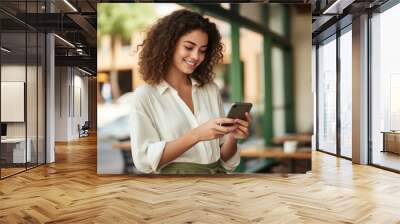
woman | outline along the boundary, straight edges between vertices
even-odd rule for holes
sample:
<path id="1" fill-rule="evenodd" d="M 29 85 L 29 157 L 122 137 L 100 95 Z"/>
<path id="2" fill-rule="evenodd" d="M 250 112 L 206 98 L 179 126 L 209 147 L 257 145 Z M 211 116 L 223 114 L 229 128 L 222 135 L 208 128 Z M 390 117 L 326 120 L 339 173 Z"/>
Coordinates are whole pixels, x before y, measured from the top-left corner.
<path id="1" fill-rule="evenodd" d="M 222 102 L 217 85 L 213 83 L 213 66 L 222 60 L 222 48 L 221 37 L 215 24 L 204 18 L 200 14 L 186 10 L 178 10 L 167 16 L 160 19 L 149 31 L 146 38 L 142 44 L 139 61 L 140 71 L 146 84 L 136 89 L 133 97 L 131 142 L 133 159 L 136 168 L 145 173 L 176 174 L 206 174 L 223 173 L 233 170 L 240 162 L 240 152 L 237 148 L 237 139 L 243 139 L 247 138 L 251 121 L 250 115 L 246 113 L 246 121 L 235 119 L 224 118 Z M 231 124 L 227 127 L 220 124 Z"/>

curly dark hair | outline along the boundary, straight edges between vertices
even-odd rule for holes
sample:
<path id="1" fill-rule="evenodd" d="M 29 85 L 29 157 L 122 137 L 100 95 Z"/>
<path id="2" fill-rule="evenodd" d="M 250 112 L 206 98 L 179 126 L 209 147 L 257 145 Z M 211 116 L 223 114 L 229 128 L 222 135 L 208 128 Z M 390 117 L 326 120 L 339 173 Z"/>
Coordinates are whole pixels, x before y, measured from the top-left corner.
<path id="1" fill-rule="evenodd" d="M 139 57 L 139 71 L 142 75 L 145 82 L 152 85 L 159 84 L 166 74 L 172 62 L 173 56 L 175 50 L 176 44 L 180 37 L 194 30 L 199 29 L 206 33 L 208 36 L 208 43 L 204 60 L 195 70 L 190 76 L 198 82 L 200 86 L 202 86 L 212 81 L 215 75 L 213 71 L 214 65 L 222 61 L 223 55 L 223 45 L 221 42 L 221 36 L 215 24 L 211 22 L 198 13 L 183 9 L 175 11 L 171 14 L 160 19 L 151 27 L 147 34 L 147 37 L 139 47 L 142 47 Z"/>

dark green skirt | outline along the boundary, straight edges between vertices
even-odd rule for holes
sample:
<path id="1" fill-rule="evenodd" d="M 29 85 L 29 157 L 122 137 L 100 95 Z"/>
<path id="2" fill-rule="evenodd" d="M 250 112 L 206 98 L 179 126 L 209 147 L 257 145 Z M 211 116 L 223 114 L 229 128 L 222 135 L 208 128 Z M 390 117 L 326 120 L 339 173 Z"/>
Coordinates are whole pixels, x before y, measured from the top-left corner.
<path id="1" fill-rule="evenodd" d="M 181 162 L 168 164 L 168 165 L 164 167 L 160 170 L 160 174 L 225 174 L 227 170 L 223 168 L 223 167 L 220 161 L 210 164 L 203 164 L 189 163 L 185 163 Z"/>

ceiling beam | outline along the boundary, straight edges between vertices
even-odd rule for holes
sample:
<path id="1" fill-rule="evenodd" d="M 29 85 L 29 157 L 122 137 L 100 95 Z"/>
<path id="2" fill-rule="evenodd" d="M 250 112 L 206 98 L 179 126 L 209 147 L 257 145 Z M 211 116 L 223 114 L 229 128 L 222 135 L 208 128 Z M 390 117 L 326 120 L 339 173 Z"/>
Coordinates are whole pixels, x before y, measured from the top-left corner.
<path id="1" fill-rule="evenodd" d="M 288 38 L 281 36 L 269 29 L 268 24 L 263 24 L 255 22 L 247 18 L 242 16 L 238 13 L 224 8 L 219 5 L 213 4 L 182 4 L 182 5 L 193 8 L 197 8 L 211 15 L 221 19 L 228 22 L 234 22 L 239 24 L 243 27 L 251 30 L 255 32 L 263 34 L 269 36 L 275 44 L 277 44 L 283 47 L 291 47 L 290 41 Z"/>
<path id="2" fill-rule="evenodd" d="M 95 28 L 88 22 L 86 18 L 85 18 L 81 15 L 78 13 L 71 13 L 66 15 L 72 20 L 79 26 L 92 38 L 96 38 L 96 32 L 97 34 L 96 28 Z"/>
<path id="3" fill-rule="evenodd" d="M 87 67 L 94 71 L 96 71 L 97 63 L 97 59 L 96 57 L 86 56 L 55 56 L 55 65 L 58 66 L 76 66 Z"/>

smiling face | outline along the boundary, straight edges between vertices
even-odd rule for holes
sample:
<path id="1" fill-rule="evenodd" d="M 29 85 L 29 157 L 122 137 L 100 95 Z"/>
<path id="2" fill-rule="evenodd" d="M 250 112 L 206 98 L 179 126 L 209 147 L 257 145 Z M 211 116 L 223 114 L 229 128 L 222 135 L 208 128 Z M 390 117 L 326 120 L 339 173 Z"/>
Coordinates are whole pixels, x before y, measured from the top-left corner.
<path id="1" fill-rule="evenodd" d="M 197 29 L 199 30 L 194 30 L 182 36 L 178 41 L 176 45 L 172 63 L 173 69 L 179 72 L 186 74 L 192 74 L 197 67 L 203 62 L 206 53 L 208 41 L 208 36 L 204 31 Z"/>

